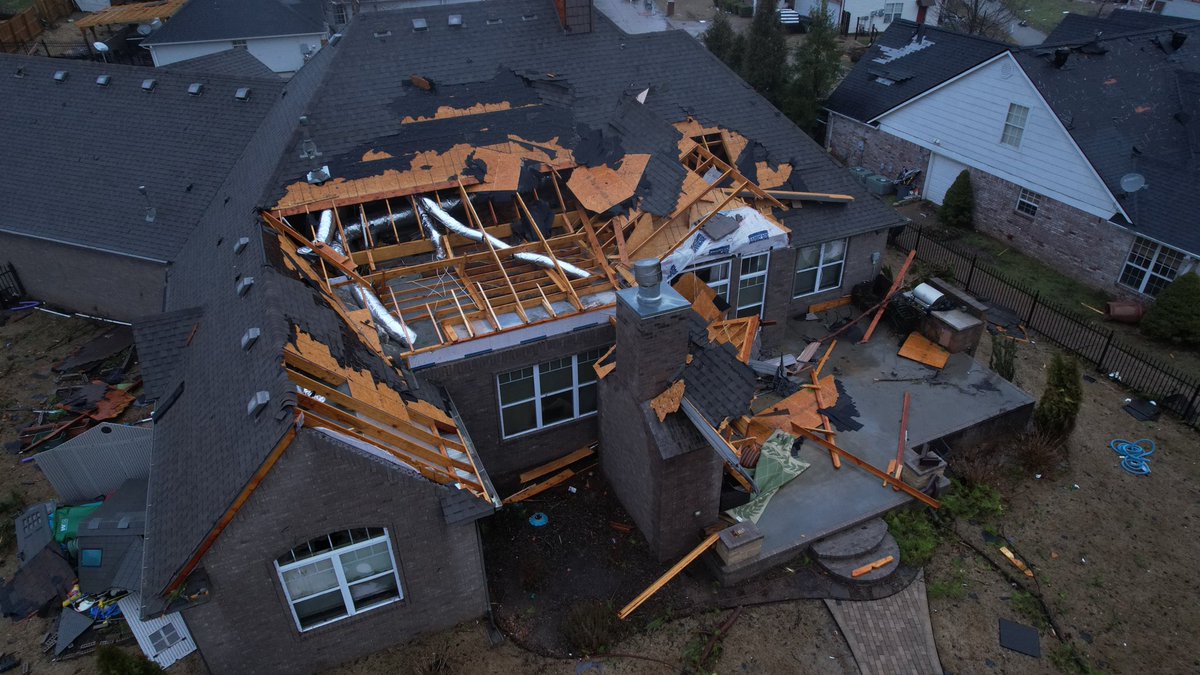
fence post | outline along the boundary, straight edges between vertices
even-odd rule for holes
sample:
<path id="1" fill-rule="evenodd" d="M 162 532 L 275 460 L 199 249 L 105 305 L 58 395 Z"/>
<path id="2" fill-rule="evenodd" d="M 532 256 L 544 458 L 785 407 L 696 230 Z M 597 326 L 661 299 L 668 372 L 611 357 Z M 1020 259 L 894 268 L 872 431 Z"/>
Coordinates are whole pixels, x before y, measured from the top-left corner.
<path id="1" fill-rule="evenodd" d="M 1025 325 L 1028 326 L 1031 324 L 1032 318 L 1037 307 L 1040 295 L 1040 290 L 1036 290 L 1034 295 L 1032 299 L 1031 306 L 1029 310 L 1028 315 L 1025 321 Z"/>
<path id="2" fill-rule="evenodd" d="M 917 237 L 912 250 L 914 251 L 918 251 L 918 257 L 919 255 L 919 246 L 922 238 L 923 228 L 924 227 L 918 226 L 917 233 Z"/>
<path id="3" fill-rule="evenodd" d="M 977 258 L 977 254 L 973 254 L 970 261 L 970 266 L 964 289 L 968 294 L 971 290 L 971 284 L 976 266 Z"/>
<path id="4" fill-rule="evenodd" d="M 1192 395 L 1187 405 L 1181 414 L 1185 422 L 1194 426 L 1200 419 L 1196 420 L 1189 419 L 1193 413 L 1193 406 L 1195 406 L 1200 398 L 1200 384 L 1198 384 L 1194 390 Z"/>
<path id="5" fill-rule="evenodd" d="M 1099 370 L 1104 371 L 1104 360 L 1111 345 L 1115 331 L 1111 330 L 1107 337 L 1104 347 L 1097 362 L 1097 366 Z"/>

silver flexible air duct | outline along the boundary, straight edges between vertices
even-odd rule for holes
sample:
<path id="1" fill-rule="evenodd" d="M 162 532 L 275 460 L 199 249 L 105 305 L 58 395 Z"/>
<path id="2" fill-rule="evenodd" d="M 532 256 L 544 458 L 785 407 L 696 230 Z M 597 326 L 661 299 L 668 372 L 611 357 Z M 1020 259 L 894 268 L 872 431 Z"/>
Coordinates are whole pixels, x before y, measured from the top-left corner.
<path id="1" fill-rule="evenodd" d="M 449 231 L 477 242 L 482 242 L 486 238 L 493 248 L 500 250 L 511 248 L 508 244 L 493 236 L 466 226 L 453 217 L 432 200 L 421 197 L 421 206 L 426 210 Z M 551 269 L 556 267 L 554 260 L 544 255 L 526 252 L 518 252 L 512 256 L 520 260 Z M 559 261 L 558 265 L 565 272 L 578 278 L 588 278 L 592 275 L 585 270 L 563 261 Z"/>
<path id="2" fill-rule="evenodd" d="M 327 209 L 321 212 L 315 242 L 328 244 L 332 233 L 333 225 L 333 210 Z M 312 254 L 312 249 L 308 247 L 300 247 L 297 251 L 302 255 L 308 255 Z"/>
<path id="3" fill-rule="evenodd" d="M 412 219 L 414 214 L 411 208 L 397 210 L 390 215 L 384 215 L 365 221 L 373 239 L 377 238 L 380 232 L 394 223 L 398 224 Z M 363 237 L 363 221 L 357 221 L 344 228 L 345 239 L 353 243 L 358 243 Z M 335 238 L 331 244 L 332 248 L 340 254 L 344 254 L 344 249 L 341 238 Z"/>
<path id="4" fill-rule="evenodd" d="M 402 342 L 410 348 L 415 347 L 416 334 L 405 326 L 393 315 L 389 312 L 375 294 L 371 290 L 360 285 L 356 285 L 353 289 L 360 304 L 365 307 L 376 321 L 378 326 L 390 337 Z"/>
<path id="5" fill-rule="evenodd" d="M 418 206 L 417 211 L 417 216 L 422 228 L 432 243 L 435 249 L 435 260 L 442 260 L 447 257 L 442 239 L 442 235 L 434 226 L 424 208 Z"/>

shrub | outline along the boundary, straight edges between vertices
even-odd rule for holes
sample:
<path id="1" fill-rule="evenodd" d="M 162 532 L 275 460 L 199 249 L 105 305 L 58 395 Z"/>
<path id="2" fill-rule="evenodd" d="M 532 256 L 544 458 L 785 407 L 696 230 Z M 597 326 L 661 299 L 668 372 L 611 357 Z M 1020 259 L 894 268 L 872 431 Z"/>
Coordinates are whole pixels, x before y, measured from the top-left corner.
<path id="1" fill-rule="evenodd" d="M 1048 369 L 1046 386 L 1041 399 L 1034 410 L 1034 422 L 1039 433 L 1051 439 L 1061 440 L 1069 436 L 1074 427 L 1081 402 L 1082 388 L 1078 363 L 1073 359 L 1065 358 L 1056 352 Z"/>
<path id="2" fill-rule="evenodd" d="M 973 228 L 974 202 L 973 191 L 969 172 L 965 170 L 960 173 L 946 193 L 938 215 L 940 222 L 946 226 L 967 229 Z"/>
<path id="3" fill-rule="evenodd" d="M 616 614 L 612 607 L 598 599 L 585 599 L 573 603 L 562 626 L 563 636 L 572 648 L 584 654 L 593 654 L 612 642 L 617 635 L 618 625 Z"/>
<path id="4" fill-rule="evenodd" d="M 96 664 L 98 675 L 150 675 L 164 672 L 159 666 L 141 654 L 135 654 L 111 645 L 101 645 L 97 651 Z"/>
<path id="5" fill-rule="evenodd" d="M 976 484 L 968 486 L 961 483 L 955 482 L 951 490 L 941 500 L 943 511 L 953 517 L 979 522 L 988 521 L 1001 515 L 1004 510 L 1003 502 L 998 491 L 986 484 Z"/>
<path id="6" fill-rule="evenodd" d="M 1065 457 L 1064 444 L 1061 438 L 1047 436 L 1037 433 L 1033 433 L 1025 436 L 1019 444 L 1017 456 L 1023 468 L 1034 473 L 1051 474 L 1059 467 Z"/>
<path id="7" fill-rule="evenodd" d="M 1015 340 L 999 336 L 992 338 L 992 351 L 990 361 L 990 367 L 999 375 L 1011 383 L 1015 375 L 1015 364 L 1016 344 Z"/>
<path id="8" fill-rule="evenodd" d="M 1179 343 L 1193 347 L 1200 347 L 1200 275 L 1192 272 L 1180 275 L 1157 295 L 1155 303 L 1150 307 L 1141 323 L 1142 332 L 1153 339 Z"/>
<path id="9" fill-rule="evenodd" d="M 902 562 L 915 567 L 924 565 L 931 559 L 940 541 L 940 535 L 923 509 L 907 509 L 889 513 L 885 519 L 888 524 L 888 529 L 900 548 Z"/>

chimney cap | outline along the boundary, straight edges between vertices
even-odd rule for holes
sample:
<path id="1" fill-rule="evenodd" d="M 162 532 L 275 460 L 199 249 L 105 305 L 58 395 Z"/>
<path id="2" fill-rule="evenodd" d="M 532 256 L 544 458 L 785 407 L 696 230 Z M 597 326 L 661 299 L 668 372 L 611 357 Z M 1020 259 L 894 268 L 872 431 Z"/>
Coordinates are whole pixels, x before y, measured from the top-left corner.
<path id="1" fill-rule="evenodd" d="M 690 307 L 690 303 L 669 285 L 663 284 L 664 277 L 660 261 L 654 258 L 637 260 L 633 264 L 633 272 L 637 287 L 618 291 L 618 297 L 642 318 L 648 318 Z"/>

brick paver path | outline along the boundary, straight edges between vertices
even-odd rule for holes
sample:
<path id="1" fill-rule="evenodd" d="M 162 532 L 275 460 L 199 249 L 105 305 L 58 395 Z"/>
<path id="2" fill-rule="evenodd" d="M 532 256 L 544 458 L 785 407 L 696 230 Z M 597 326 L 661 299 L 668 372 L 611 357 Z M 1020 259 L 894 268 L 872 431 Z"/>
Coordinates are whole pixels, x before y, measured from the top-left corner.
<path id="1" fill-rule="evenodd" d="M 824 600 L 843 633 L 863 675 L 943 675 L 930 622 L 925 586 L 922 572 L 909 586 L 899 593 L 880 600 L 864 601 Z"/>

